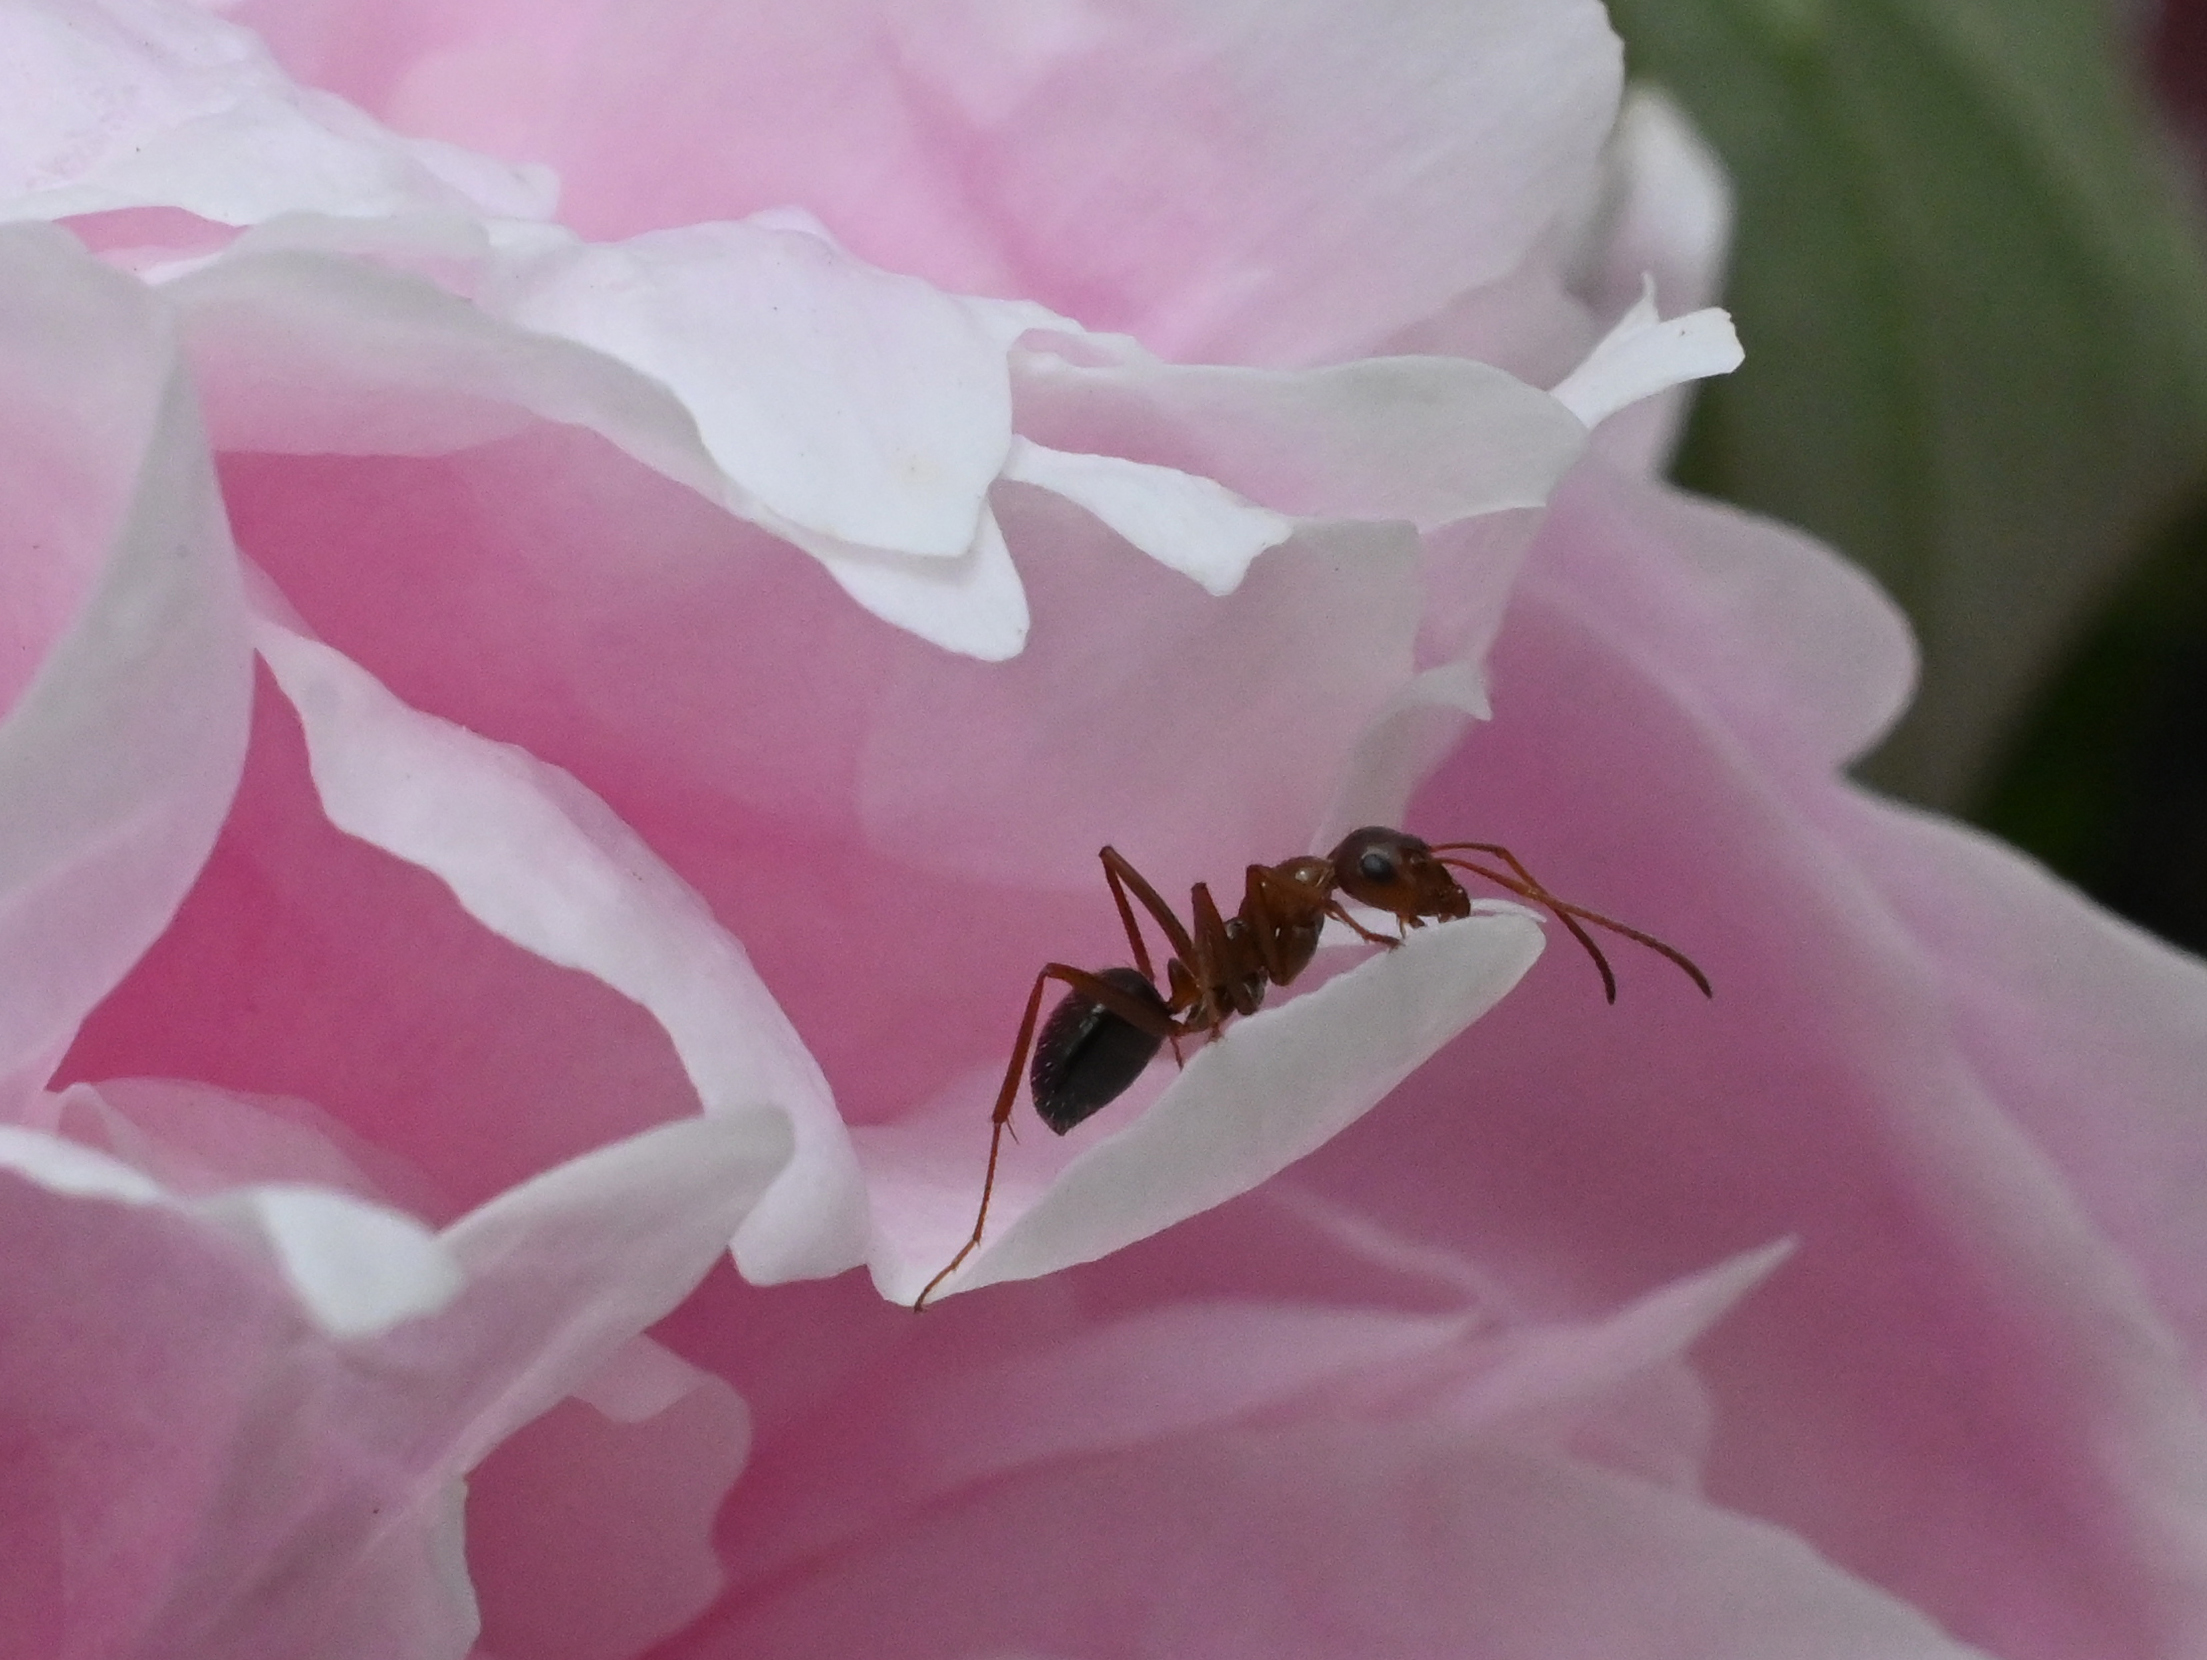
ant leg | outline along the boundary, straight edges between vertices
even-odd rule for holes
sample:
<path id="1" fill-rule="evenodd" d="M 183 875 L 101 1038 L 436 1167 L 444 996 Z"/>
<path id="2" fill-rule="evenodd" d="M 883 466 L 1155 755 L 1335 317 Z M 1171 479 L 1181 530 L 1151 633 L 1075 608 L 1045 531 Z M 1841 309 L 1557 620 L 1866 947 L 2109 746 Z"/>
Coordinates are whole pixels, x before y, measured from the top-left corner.
<path id="1" fill-rule="evenodd" d="M 1254 970 L 1261 975 L 1263 965 L 1237 960 L 1234 943 L 1206 883 L 1198 882 L 1190 892 L 1194 958 L 1188 962 L 1197 992 L 1197 1003 L 1188 1018 L 1189 1024 L 1206 1029 L 1206 1044 L 1219 1038 L 1229 1014 L 1254 1012 L 1255 1001 L 1242 1008 L 1232 998 L 1233 991 Z M 1222 995 L 1229 999 L 1223 1008 L 1219 1001 Z M 1260 1002 L 1263 987 L 1257 989 Z"/>
<path id="2" fill-rule="evenodd" d="M 915 1312 L 923 1311 L 929 1299 L 982 1242 L 1004 1136 L 1008 1131 L 1023 1068 L 1031 1051 L 1045 984 L 1054 978 L 1142 1030 L 1161 1036 L 1177 1034 L 1177 1022 L 1163 1022 L 1169 1031 L 1160 1031 L 1157 1013 L 1096 976 L 1064 964 L 1049 963 L 1038 972 L 1023 1013 L 1013 1051 L 991 1115 L 991 1138 L 982 1194 L 973 1231 L 949 1263 L 927 1283 L 913 1305 Z"/>
<path id="3" fill-rule="evenodd" d="M 1192 965 L 1195 949 L 1188 932 L 1155 889 L 1123 855 L 1108 844 L 1099 851 L 1108 883 L 1136 960 L 1135 967 L 1154 983 L 1158 982 L 1128 899 L 1129 888 L 1155 921 L 1180 960 Z M 1177 1035 L 1169 1040 L 1176 1066 L 1185 1066 Z"/>
<path id="4" fill-rule="evenodd" d="M 1283 927 L 1279 909 L 1273 902 L 1273 883 L 1277 880 L 1268 866 L 1251 864 L 1246 867 L 1244 897 L 1240 914 L 1250 927 L 1265 974 L 1273 985 L 1286 986 L 1299 974 L 1303 964 L 1291 964 L 1279 948 Z"/>
<path id="5" fill-rule="evenodd" d="M 1046 965 L 1037 975 L 1024 1010 L 1013 1050 L 991 1117 L 991 1134 L 984 1183 L 975 1225 L 970 1236 L 947 1265 L 934 1276 L 921 1291 L 913 1306 L 915 1312 L 923 1311 L 930 1297 L 981 1243 L 992 1195 L 1002 1142 L 1015 1101 L 1021 1072 L 1031 1048 L 1044 986 L 1059 965 Z"/>
<path id="6" fill-rule="evenodd" d="M 1138 958 L 1137 967 L 1146 969 L 1147 962 L 1127 898 L 1129 889 L 1154 919 L 1176 954 L 1185 960 L 1193 954 L 1193 943 L 1187 930 L 1155 889 L 1124 856 L 1107 845 L 1099 851 L 1110 886 Z"/>
<path id="7" fill-rule="evenodd" d="M 1272 985 L 1289 986 L 1308 966 L 1316 951 L 1318 934 L 1327 918 L 1338 919 L 1366 942 L 1393 949 L 1400 940 L 1367 930 L 1344 910 L 1338 900 L 1282 873 L 1278 867 L 1250 864 L 1245 871 L 1245 889 L 1241 915 L 1248 924 L 1263 968 Z"/>
<path id="8" fill-rule="evenodd" d="M 1336 899 L 1328 902 L 1325 915 L 1341 922 L 1355 932 L 1363 941 L 1393 949 L 1403 943 L 1405 935 L 1390 936 L 1375 933 L 1363 926 Z"/>

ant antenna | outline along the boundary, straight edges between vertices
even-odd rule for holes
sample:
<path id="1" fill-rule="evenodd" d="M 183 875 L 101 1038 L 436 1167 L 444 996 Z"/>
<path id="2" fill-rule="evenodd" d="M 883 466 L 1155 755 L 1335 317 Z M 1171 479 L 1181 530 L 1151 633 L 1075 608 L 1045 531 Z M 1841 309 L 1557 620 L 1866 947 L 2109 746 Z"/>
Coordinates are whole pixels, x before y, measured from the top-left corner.
<path id="1" fill-rule="evenodd" d="M 1495 844 L 1463 843 L 1435 845 L 1434 851 L 1475 851 L 1494 855 L 1507 862 L 1515 878 L 1468 860 L 1443 858 L 1440 863 L 1469 872 L 1552 911 L 1594 961 L 1600 973 L 1607 1001 L 1614 1004 L 1617 992 L 1614 974 L 1593 937 L 1580 924 L 1578 918 L 1653 950 L 1680 968 L 1706 997 L 1713 997 L 1713 987 L 1704 972 L 1684 953 L 1653 936 L 1593 910 L 1559 899 L 1540 884 L 1513 854 Z"/>

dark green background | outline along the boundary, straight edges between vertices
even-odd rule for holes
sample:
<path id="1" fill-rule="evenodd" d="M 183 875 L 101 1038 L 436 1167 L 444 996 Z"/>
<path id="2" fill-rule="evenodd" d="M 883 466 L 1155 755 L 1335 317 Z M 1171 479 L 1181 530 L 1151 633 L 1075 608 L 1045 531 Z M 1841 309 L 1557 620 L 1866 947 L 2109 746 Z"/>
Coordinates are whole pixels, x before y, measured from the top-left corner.
<path id="1" fill-rule="evenodd" d="M 1610 0 L 1635 76 L 1668 87 L 1726 159 L 1739 199 L 1728 300 L 1749 350 L 1744 368 L 1704 390 L 1675 471 L 1682 483 L 1807 526 L 1870 568 L 1911 612 L 1924 648 L 1924 685 L 1911 715 L 1862 770 L 1879 787 L 1978 818 L 2060 868 L 2112 905 L 2195 947 L 2207 946 L 2207 284 L 2194 164 L 2146 97 L 2142 50 L 2097 0 Z"/>

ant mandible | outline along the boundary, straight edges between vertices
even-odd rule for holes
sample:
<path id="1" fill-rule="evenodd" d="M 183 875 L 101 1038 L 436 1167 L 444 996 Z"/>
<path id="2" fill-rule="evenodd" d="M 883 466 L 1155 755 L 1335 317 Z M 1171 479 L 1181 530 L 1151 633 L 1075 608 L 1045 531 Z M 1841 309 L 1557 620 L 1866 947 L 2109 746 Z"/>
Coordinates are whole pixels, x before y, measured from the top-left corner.
<path id="1" fill-rule="evenodd" d="M 1168 1043 L 1179 1062 L 1181 1038 L 1216 1038 L 1231 1017 L 1256 1013 L 1271 986 L 1287 986 L 1311 963 L 1326 921 L 1340 921 L 1366 941 L 1393 949 L 1409 929 L 1470 915 L 1471 898 L 1452 870 L 1474 875 L 1552 912 L 1594 961 L 1609 1002 L 1616 1002 L 1616 978 L 1585 923 L 1622 936 L 1666 956 L 1707 996 L 1714 995 L 1707 977 L 1686 955 L 1654 937 L 1548 892 L 1507 847 L 1470 841 L 1432 845 L 1397 829 L 1367 826 L 1346 836 L 1329 854 L 1247 867 L 1242 905 L 1233 917 L 1223 916 L 1204 882 L 1191 892 L 1192 929 L 1183 925 L 1152 885 L 1113 847 L 1099 852 L 1136 964 L 1091 972 L 1053 961 L 1036 975 L 995 1107 L 983 1191 L 972 1235 L 914 1300 L 918 1311 L 981 1243 L 1023 1061 L 1032 1053 L 1031 1093 L 1037 1115 L 1062 1136 L 1125 1091 Z M 1162 992 L 1128 894 L 1151 916 L 1172 947 Z M 1396 918 L 1397 936 L 1372 933 L 1347 912 L 1341 895 Z M 1036 1033 L 1044 985 L 1053 979 L 1070 988 Z M 1480 854 L 1507 867 L 1499 869 L 1451 854 Z"/>

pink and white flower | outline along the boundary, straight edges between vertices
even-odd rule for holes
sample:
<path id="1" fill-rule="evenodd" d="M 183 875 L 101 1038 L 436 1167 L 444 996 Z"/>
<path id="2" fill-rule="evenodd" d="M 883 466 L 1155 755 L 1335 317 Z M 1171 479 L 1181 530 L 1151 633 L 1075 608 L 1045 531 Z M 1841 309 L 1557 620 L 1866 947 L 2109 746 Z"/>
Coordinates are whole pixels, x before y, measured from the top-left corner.
<path id="1" fill-rule="evenodd" d="M 0 18 L 27 94 L 1 104 L 1 404 L 10 437 L 0 776 L 0 1228 L 11 1232 L 0 1624 L 26 1653 L 493 1655 L 1393 1652 L 2152 1655 L 2200 1641 L 2207 1456 L 2195 1383 L 2190 1094 L 2207 1036 L 2199 970 L 2098 916 L 2006 853 L 1837 782 L 1906 695 L 1906 635 L 1868 585 L 1796 536 L 1648 483 L 1680 383 L 1737 357 L 1709 296 L 1723 192 L 1660 103 L 1619 104 L 1619 51 L 1594 4 L 1186 5 L 233 7 L 50 0 Z M 1376 820 L 1511 842 L 1558 888 L 1686 945 L 1719 982 L 1714 1006 L 1646 957 L 1607 1011 L 1581 963 L 1540 966 L 1538 923 L 1506 905 L 1321 973 L 1066 1141 L 1016 1147 L 986 1245 L 953 1289 L 1026 1279 L 914 1322 L 906 1302 L 970 1228 L 988 1107 L 1035 966 L 1122 954 L 1094 849 L 1116 843 L 1169 895 Z"/>

